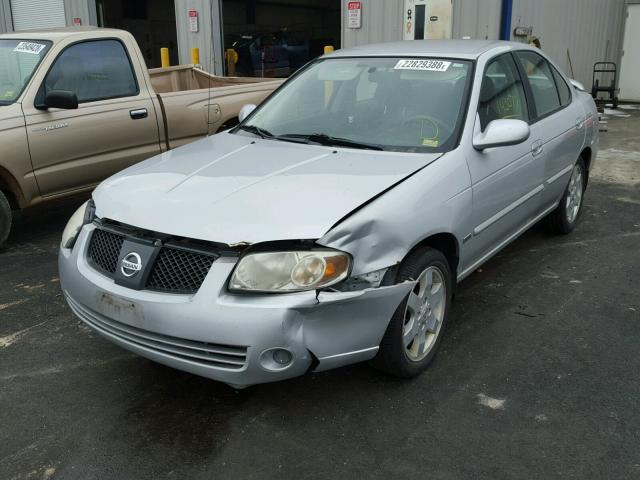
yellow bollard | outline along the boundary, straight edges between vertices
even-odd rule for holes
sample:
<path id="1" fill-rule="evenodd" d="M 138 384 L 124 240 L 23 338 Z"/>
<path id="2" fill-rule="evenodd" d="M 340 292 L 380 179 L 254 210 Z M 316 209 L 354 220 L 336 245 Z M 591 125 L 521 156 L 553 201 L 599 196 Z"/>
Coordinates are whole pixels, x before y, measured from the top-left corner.
<path id="1" fill-rule="evenodd" d="M 236 65 L 238 61 L 239 57 L 237 52 L 233 48 L 225 50 L 225 56 L 227 64 L 227 76 L 233 77 L 236 76 Z"/>
<path id="2" fill-rule="evenodd" d="M 199 49 L 198 47 L 195 47 L 191 48 L 191 63 L 195 65 L 200 65 L 200 60 Z"/>
<path id="3" fill-rule="evenodd" d="M 169 48 L 161 48 L 161 64 L 162 68 L 166 68 L 170 66 Z"/>
<path id="4" fill-rule="evenodd" d="M 333 94 L 333 81 L 329 80 L 326 80 L 325 83 L 324 88 L 325 92 L 325 106 L 328 106 L 330 100 Z M 330 45 L 326 45 L 325 47 L 324 45 L 324 54 L 328 54 L 333 52 L 334 51 L 334 47 Z"/>

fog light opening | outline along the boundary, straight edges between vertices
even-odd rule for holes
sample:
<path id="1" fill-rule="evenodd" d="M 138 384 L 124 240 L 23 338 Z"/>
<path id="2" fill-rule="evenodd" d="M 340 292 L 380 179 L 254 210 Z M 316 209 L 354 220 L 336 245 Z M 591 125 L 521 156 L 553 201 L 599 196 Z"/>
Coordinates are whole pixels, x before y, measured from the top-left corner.
<path id="1" fill-rule="evenodd" d="M 260 364 L 265 370 L 272 371 L 279 371 L 288 368 L 293 362 L 293 354 L 289 350 L 282 348 L 273 348 L 262 352 L 260 356 Z"/>
<path id="2" fill-rule="evenodd" d="M 276 363 L 284 366 L 289 364 L 292 359 L 292 355 L 289 351 L 282 349 L 274 349 L 272 353 L 273 358 Z"/>

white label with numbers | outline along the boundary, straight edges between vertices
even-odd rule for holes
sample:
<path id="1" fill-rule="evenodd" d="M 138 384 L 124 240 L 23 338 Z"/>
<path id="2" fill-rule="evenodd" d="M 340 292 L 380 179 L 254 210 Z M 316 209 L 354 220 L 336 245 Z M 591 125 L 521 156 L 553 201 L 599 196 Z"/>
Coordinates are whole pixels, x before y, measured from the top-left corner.
<path id="1" fill-rule="evenodd" d="M 432 59 L 403 59 L 398 61 L 394 68 L 394 69 L 409 70 L 414 70 L 437 71 L 442 72 L 447 71 L 452 62 Z"/>
<path id="2" fill-rule="evenodd" d="M 32 42 L 27 42 L 23 41 L 18 43 L 16 47 L 14 48 L 14 52 L 35 54 L 38 55 L 46 46 L 45 44 L 41 44 Z"/>

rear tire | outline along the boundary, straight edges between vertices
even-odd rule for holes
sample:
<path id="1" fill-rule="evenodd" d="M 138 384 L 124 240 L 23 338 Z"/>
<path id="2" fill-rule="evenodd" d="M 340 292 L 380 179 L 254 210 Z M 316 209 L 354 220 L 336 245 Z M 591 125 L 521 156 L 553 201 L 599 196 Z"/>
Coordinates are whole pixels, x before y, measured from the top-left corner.
<path id="1" fill-rule="evenodd" d="M 5 195 L 0 191 L 0 248 L 8 238 L 12 223 L 12 213 L 10 205 Z"/>
<path id="2" fill-rule="evenodd" d="M 401 264 L 395 283 L 401 283 L 407 280 L 418 280 L 416 286 L 399 306 L 392 317 L 381 343 L 379 351 L 372 363 L 375 368 L 398 377 L 409 378 L 417 375 L 426 369 L 435 356 L 447 325 L 453 290 L 453 278 L 449 264 L 446 258 L 440 251 L 427 247 L 410 254 Z"/>
<path id="3" fill-rule="evenodd" d="M 570 179 L 558 206 L 546 219 L 548 228 L 552 233 L 563 234 L 568 234 L 575 228 L 582 212 L 585 191 L 587 182 L 586 167 L 582 158 L 579 158 L 572 171 Z"/>

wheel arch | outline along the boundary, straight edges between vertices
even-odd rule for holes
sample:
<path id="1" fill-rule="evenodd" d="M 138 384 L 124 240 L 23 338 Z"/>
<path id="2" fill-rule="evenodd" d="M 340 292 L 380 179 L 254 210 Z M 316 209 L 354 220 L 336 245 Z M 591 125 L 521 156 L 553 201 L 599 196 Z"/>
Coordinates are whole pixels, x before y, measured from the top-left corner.
<path id="1" fill-rule="evenodd" d="M 457 271 L 459 263 L 459 256 L 460 252 L 459 243 L 455 235 L 449 232 L 441 232 L 439 233 L 432 234 L 415 244 L 405 256 L 403 261 L 415 252 L 420 249 L 427 247 L 435 249 L 443 253 L 447 259 L 454 279 L 454 284 L 457 277 Z"/>
<path id="2" fill-rule="evenodd" d="M 24 207 L 26 203 L 18 183 L 10 172 L 1 166 L 0 167 L 0 189 L 7 199 L 12 209 L 16 210 Z"/>

